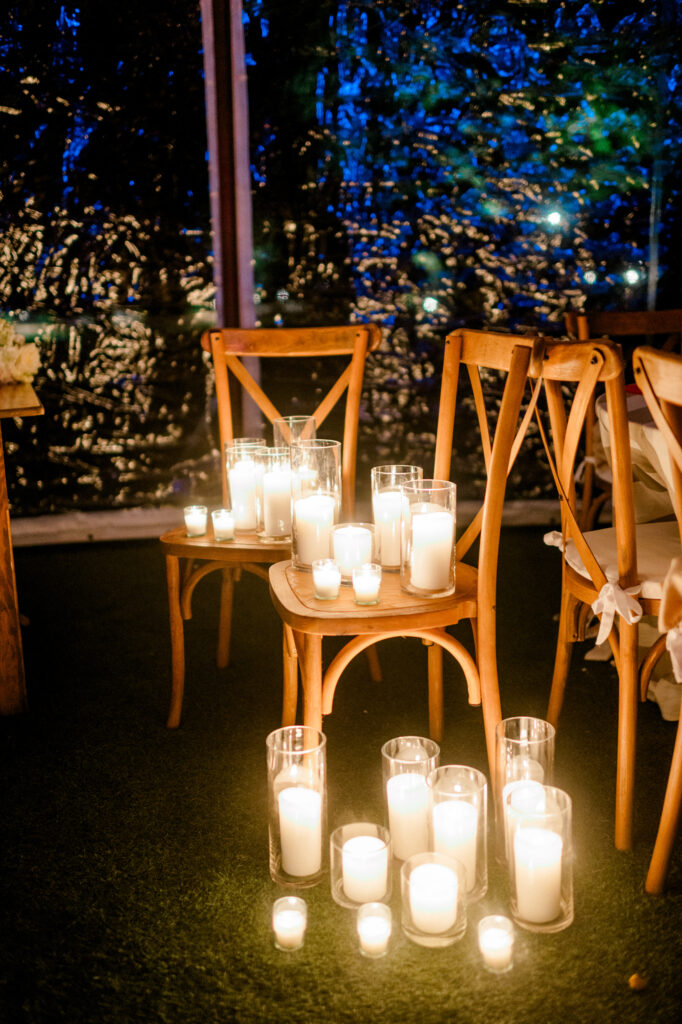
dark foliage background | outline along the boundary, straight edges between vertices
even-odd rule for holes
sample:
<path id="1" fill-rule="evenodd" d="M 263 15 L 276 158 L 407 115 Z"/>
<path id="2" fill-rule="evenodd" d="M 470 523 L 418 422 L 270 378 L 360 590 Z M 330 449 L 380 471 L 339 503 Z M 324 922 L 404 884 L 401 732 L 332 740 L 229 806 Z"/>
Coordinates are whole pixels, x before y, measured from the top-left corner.
<path id="1" fill-rule="evenodd" d="M 275 0 L 244 0 L 250 107 L 257 309 L 263 325 L 372 318 L 384 327 L 384 346 L 369 368 L 363 415 L 361 460 L 430 460 L 439 349 L 444 333 L 459 325 L 560 332 L 565 307 L 679 306 L 680 247 L 680 0 L 569 0 L 547 3 L 534 0 L 301 0 L 294 9 Z M 57 5 L 36 0 L 8 6 L 0 16 L 0 116 L 4 141 L 0 156 L 0 310 L 42 345 L 43 368 L 36 382 L 47 416 L 4 428 L 11 499 L 16 514 L 161 503 L 211 488 L 217 468 L 210 384 L 197 348 L 198 332 L 214 319 L 199 6 L 169 0 L 160 11 L 124 0 L 107 12 L 106 46 L 102 46 L 101 9 L 95 3 Z M 513 481 L 513 494 L 532 497 L 549 489 L 532 450 Z M 457 442 L 456 470 L 472 492 L 480 486 L 464 428 Z M 311 382 L 292 382 L 291 409 L 301 402 Z"/>

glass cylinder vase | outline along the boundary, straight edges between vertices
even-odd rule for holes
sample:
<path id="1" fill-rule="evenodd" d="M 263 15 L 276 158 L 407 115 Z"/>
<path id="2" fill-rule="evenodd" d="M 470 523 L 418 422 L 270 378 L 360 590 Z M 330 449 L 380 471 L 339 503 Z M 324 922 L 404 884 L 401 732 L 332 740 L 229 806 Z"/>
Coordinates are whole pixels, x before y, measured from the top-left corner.
<path id="1" fill-rule="evenodd" d="M 269 850 L 270 873 L 273 880 L 282 885 L 301 888 L 318 884 L 324 872 L 327 843 L 326 836 L 326 738 L 323 733 L 309 727 L 297 725 L 278 729 L 269 734 L 266 741 L 268 778 Z"/>
<path id="2" fill-rule="evenodd" d="M 466 930 L 467 920 L 464 869 L 460 862 L 442 854 L 430 851 L 412 856 L 401 867 L 401 903 L 403 931 L 411 940 L 420 945 L 431 947 L 442 947 L 450 945 L 462 938 Z"/>
<path id="3" fill-rule="evenodd" d="M 265 447 L 258 450 L 256 456 L 261 468 L 258 478 L 258 504 L 259 518 L 258 533 L 262 540 L 269 541 L 287 541 L 291 535 L 291 468 L 289 447 Z"/>
<path id="4" fill-rule="evenodd" d="M 290 415 L 273 419 L 272 423 L 273 431 L 273 446 L 278 447 L 287 447 L 301 440 L 316 439 L 316 424 L 313 416 L 305 415 Z"/>
<path id="5" fill-rule="evenodd" d="M 390 835 L 387 829 L 380 825 L 367 822 L 358 822 L 336 828 L 330 838 L 330 872 L 332 897 L 339 905 L 354 908 L 364 903 L 389 900 L 391 892 L 391 850 Z"/>
<path id="6" fill-rule="evenodd" d="M 239 439 L 227 444 L 225 448 L 225 456 L 229 504 L 233 512 L 235 533 L 257 532 L 259 519 L 258 499 L 259 478 L 262 468 L 258 455 L 264 448 L 264 442 L 256 440 L 243 440 Z"/>
<path id="7" fill-rule="evenodd" d="M 391 464 L 371 467 L 371 489 L 373 518 L 377 534 L 380 563 L 385 570 L 399 572 L 401 563 L 401 522 L 403 505 L 407 500 L 401 491 L 401 484 L 419 481 L 424 477 L 422 467 L 404 464 Z"/>
<path id="8" fill-rule="evenodd" d="M 401 736 L 388 741 L 382 746 L 382 770 L 388 825 L 391 838 L 393 856 L 400 860 L 407 860 L 411 855 L 429 850 L 429 798 L 427 784 L 428 777 L 437 767 L 440 754 L 439 745 L 431 739 L 417 736 Z"/>
<path id="9" fill-rule="evenodd" d="M 299 568 L 310 569 L 314 560 L 333 557 L 332 542 L 333 526 L 338 519 L 341 506 L 341 442 L 324 439 L 301 440 L 291 447 L 292 493 L 292 563 Z"/>
<path id="10" fill-rule="evenodd" d="M 503 862 L 507 855 L 507 840 L 505 818 L 505 800 L 510 784 L 524 781 L 550 785 L 553 781 L 555 745 L 555 728 L 545 720 L 526 716 L 518 716 L 504 719 L 497 723 L 495 735 L 495 813 L 496 851 L 497 859 Z M 524 799 L 521 794 L 517 794 L 517 801 Z"/>
<path id="11" fill-rule="evenodd" d="M 485 775 L 477 769 L 461 765 L 445 765 L 435 769 L 427 779 L 430 802 L 430 845 L 433 850 L 459 860 L 465 869 L 465 885 L 466 897 L 470 902 L 481 898 L 488 890 L 487 861 L 487 781 Z"/>
<path id="12" fill-rule="evenodd" d="M 401 588 L 423 597 L 443 597 L 454 593 L 455 581 L 456 485 L 452 482 L 432 479 L 405 483 L 401 485 L 401 491 L 405 498 L 401 523 Z"/>

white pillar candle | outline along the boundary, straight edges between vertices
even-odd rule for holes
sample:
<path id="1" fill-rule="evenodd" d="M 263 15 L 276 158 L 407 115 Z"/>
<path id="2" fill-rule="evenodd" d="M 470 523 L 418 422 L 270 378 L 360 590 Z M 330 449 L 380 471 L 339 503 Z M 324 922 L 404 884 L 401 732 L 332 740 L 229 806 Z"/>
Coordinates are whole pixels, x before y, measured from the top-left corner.
<path id="1" fill-rule="evenodd" d="M 335 508 L 335 500 L 331 495 L 313 494 L 306 497 L 297 499 L 294 504 L 294 523 L 297 557 L 299 562 L 307 565 L 318 559 L 329 558 L 331 551 L 331 542 Z"/>
<path id="2" fill-rule="evenodd" d="M 268 537 L 290 536 L 291 530 L 291 474 L 289 470 L 279 468 L 265 471 L 262 478 L 263 494 L 263 514 L 264 534 Z"/>
<path id="3" fill-rule="evenodd" d="M 428 850 L 428 790 L 425 776 L 416 773 L 408 772 L 391 776 L 386 783 L 388 811 L 389 815 L 389 827 L 394 855 L 404 861 L 414 854 Z"/>
<path id="4" fill-rule="evenodd" d="M 240 460 L 230 467 L 228 473 L 231 503 L 235 520 L 235 529 L 245 531 L 256 530 L 258 525 L 256 499 L 257 485 L 257 466 L 253 460 L 244 458 Z"/>
<path id="5" fill-rule="evenodd" d="M 515 756 L 511 762 L 510 773 L 510 779 L 515 780 L 528 779 L 536 781 L 540 783 L 544 783 L 544 768 L 540 762 L 526 754 Z"/>
<path id="6" fill-rule="evenodd" d="M 563 840 L 559 834 L 547 829 L 532 827 L 521 827 L 516 830 L 513 842 L 514 849 L 515 883 L 518 917 L 532 923 L 546 923 L 558 917 L 561 909 L 561 881 Z"/>
<path id="7" fill-rule="evenodd" d="M 378 913 L 370 913 L 358 918 L 357 928 L 361 950 L 368 956 L 380 956 L 386 952 L 391 932 L 391 922 L 390 917 Z"/>
<path id="8" fill-rule="evenodd" d="M 455 518 L 453 514 L 446 510 L 413 513 L 411 523 L 412 548 L 410 566 L 410 578 L 412 586 L 424 590 L 446 590 L 450 584 L 450 570 L 452 550 L 454 541 Z"/>
<path id="9" fill-rule="evenodd" d="M 273 918 L 273 927 L 277 945 L 283 949 L 297 949 L 303 944 L 306 925 L 306 915 L 302 910 L 288 907 L 282 907 L 274 911 Z"/>
<path id="10" fill-rule="evenodd" d="M 234 539 L 234 516 L 231 510 L 227 509 L 217 509 L 212 512 L 212 519 L 215 537 L 216 541 L 224 541 Z"/>
<path id="11" fill-rule="evenodd" d="M 320 871 L 322 844 L 321 811 L 322 800 L 320 792 L 301 786 L 283 788 L 278 797 L 282 868 L 286 874 L 300 877 L 312 875 Z"/>
<path id="12" fill-rule="evenodd" d="M 360 903 L 380 901 L 386 894 L 388 875 L 388 851 L 385 842 L 377 836 L 359 835 L 348 839 L 342 846 L 342 872 L 344 892 L 348 899 Z"/>
<path id="13" fill-rule="evenodd" d="M 403 508 L 409 508 L 408 500 L 397 490 L 376 492 L 373 497 L 373 516 L 378 538 L 381 565 L 387 568 L 399 568 L 401 559 L 401 516 Z"/>
<path id="14" fill-rule="evenodd" d="M 486 966 L 493 971 L 504 971 L 510 966 L 512 958 L 513 942 L 513 931 L 511 927 L 511 923 L 507 921 L 505 927 L 500 923 L 492 922 L 488 924 L 482 920 L 478 935 L 479 948 Z"/>
<path id="15" fill-rule="evenodd" d="M 372 533 L 367 528 L 353 525 L 338 526 L 333 532 L 333 555 L 340 567 L 343 575 L 350 576 L 354 567 L 358 567 L 364 563 L 372 561 Z"/>
<path id="16" fill-rule="evenodd" d="M 526 816 L 544 812 L 546 807 L 545 787 L 540 783 L 531 779 L 521 779 L 507 784 L 503 790 L 503 804 L 505 840 L 505 847 L 507 858 L 511 855 L 510 845 L 515 831 L 522 819 Z"/>
<path id="17" fill-rule="evenodd" d="M 475 887 L 477 873 L 476 868 L 478 817 L 477 807 L 465 800 L 449 799 L 434 804 L 432 812 L 434 851 L 456 858 L 464 867 L 466 872 L 466 887 L 469 892 Z"/>
<path id="18" fill-rule="evenodd" d="M 206 533 L 207 517 L 207 510 L 205 506 L 189 506 L 184 509 L 184 516 L 187 536 L 200 536 Z"/>
<path id="19" fill-rule="evenodd" d="M 411 918 L 416 929 L 425 933 L 438 934 L 450 930 L 455 923 L 457 912 L 458 882 L 456 872 L 447 865 L 427 863 L 419 865 L 412 870 L 409 877 L 409 894 Z"/>

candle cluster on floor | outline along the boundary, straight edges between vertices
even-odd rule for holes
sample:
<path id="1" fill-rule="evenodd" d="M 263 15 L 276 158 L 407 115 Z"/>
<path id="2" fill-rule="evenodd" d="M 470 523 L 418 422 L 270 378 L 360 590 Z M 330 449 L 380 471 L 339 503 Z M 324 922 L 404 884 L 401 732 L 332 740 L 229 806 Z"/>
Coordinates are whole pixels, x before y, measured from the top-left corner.
<path id="1" fill-rule="evenodd" d="M 359 951 L 369 957 L 383 956 L 388 951 L 392 926 L 393 873 L 399 874 L 400 924 L 404 935 L 418 945 L 436 948 L 452 945 L 463 937 L 472 908 L 488 893 L 488 785 L 484 773 L 467 765 L 439 765 L 440 749 L 435 741 L 420 736 L 401 736 L 386 742 L 380 750 L 386 824 L 364 821 L 338 825 L 326 839 L 326 736 L 304 725 L 277 729 L 267 737 L 270 868 L 272 880 L 291 890 L 319 884 L 328 872 L 332 900 L 356 913 Z M 555 730 L 540 719 L 517 718 L 500 721 L 496 732 L 495 827 L 497 859 L 507 867 L 509 915 L 487 914 L 477 922 L 478 946 L 485 969 L 500 974 L 512 968 L 515 924 L 529 931 L 552 932 L 566 928 L 573 920 L 571 802 L 567 794 L 551 785 Z M 274 940 L 279 949 L 301 948 L 306 908 L 278 900 L 273 907 Z M 295 940 L 287 937 L 293 910 L 301 914 Z M 279 922 L 275 912 L 289 914 Z"/>

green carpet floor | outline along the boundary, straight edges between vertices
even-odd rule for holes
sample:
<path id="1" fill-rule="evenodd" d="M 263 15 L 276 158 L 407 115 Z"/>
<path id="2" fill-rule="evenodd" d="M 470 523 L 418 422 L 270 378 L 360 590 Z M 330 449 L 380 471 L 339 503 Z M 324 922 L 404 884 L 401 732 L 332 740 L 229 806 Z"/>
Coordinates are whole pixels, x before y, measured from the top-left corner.
<path id="1" fill-rule="evenodd" d="M 682 1018 L 682 836 L 676 848 L 667 895 L 652 899 L 643 890 L 675 733 L 652 703 L 640 712 L 635 844 L 631 853 L 616 852 L 612 840 L 615 775 L 616 675 L 611 665 L 583 661 L 584 648 L 576 651 L 557 746 L 555 782 L 574 797 L 575 921 L 567 930 L 549 937 L 517 929 L 514 969 L 500 978 L 483 971 L 475 941 L 475 924 L 484 913 L 507 911 L 507 882 L 491 854 L 489 894 L 469 909 L 469 926 L 463 940 L 444 950 L 423 949 L 395 930 L 388 957 L 372 962 L 358 954 L 352 913 L 333 903 L 327 882 L 307 891 L 309 927 L 304 948 L 288 955 L 274 949 L 269 919 L 272 902 L 280 893 L 267 871 L 265 736 L 280 723 L 280 629 L 263 582 L 248 576 L 240 585 L 235 615 L 232 665 L 221 673 L 214 666 L 216 580 L 206 579 L 195 595 L 195 619 L 188 625 L 187 688 L 183 725 L 173 733 L 164 728 L 170 686 L 164 567 L 157 543 L 147 541 L 16 550 L 16 571 L 22 612 L 31 622 L 23 631 L 31 711 L 0 721 L 3 849 L 0 877 L 0 1024 L 167 1022 L 171 1024 L 365 1022 L 395 1024 L 551 1024 L 557 1022 L 676 1021 Z M 372 686 L 362 657 L 345 674 L 324 728 L 328 739 L 329 825 L 383 817 L 380 746 L 394 735 L 426 732 L 425 652 L 417 640 L 395 640 L 380 647 L 385 682 Z M 558 597 L 559 555 L 542 544 L 542 529 L 518 528 L 503 531 L 499 605 L 499 659 L 503 715 L 544 715 L 551 671 Z M 465 763 L 486 770 L 481 711 L 466 704 L 464 683 L 454 663 L 446 661 L 446 722 L 440 763 Z M 651 978 L 645 991 L 631 992 L 627 979 L 636 971 Z M 394 885 L 393 910 L 399 914 L 399 888 Z"/>

